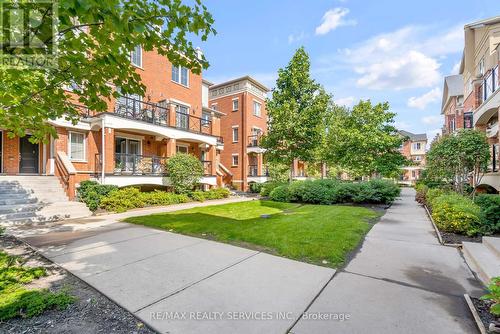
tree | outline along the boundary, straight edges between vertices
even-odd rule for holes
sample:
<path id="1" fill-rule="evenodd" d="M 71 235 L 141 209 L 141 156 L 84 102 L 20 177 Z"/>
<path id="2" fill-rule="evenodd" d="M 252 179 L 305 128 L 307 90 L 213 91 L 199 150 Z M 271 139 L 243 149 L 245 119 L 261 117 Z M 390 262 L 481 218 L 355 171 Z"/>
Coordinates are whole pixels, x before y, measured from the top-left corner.
<path id="1" fill-rule="evenodd" d="M 283 69 L 278 69 L 278 78 L 276 82 L 276 87 L 273 91 L 272 98 L 267 100 L 267 108 L 269 117 L 267 134 L 263 136 L 262 145 L 266 150 L 266 159 L 270 162 L 280 163 L 290 166 L 291 177 L 293 173 L 293 159 L 309 162 L 314 162 L 316 149 L 321 143 L 323 120 L 330 97 L 319 84 L 310 77 L 310 58 L 302 46 L 296 52 L 287 66 Z"/>
<path id="2" fill-rule="evenodd" d="M 486 136 L 483 132 L 471 129 L 461 129 L 454 134 L 444 135 L 431 144 L 431 148 L 427 155 L 427 171 L 429 177 L 435 179 L 446 180 L 452 183 L 456 192 L 464 194 L 464 185 L 470 182 L 474 189 L 472 194 L 475 195 L 475 188 L 481 181 L 482 177 L 487 169 L 490 156 L 490 151 Z"/>
<path id="3" fill-rule="evenodd" d="M 187 193 L 193 190 L 194 188 L 199 182 L 203 175 L 203 165 L 196 157 L 190 154 L 178 153 L 167 160 L 166 167 L 171 184 L 175 192 L 180 194 Z"/>
<path id="4" fill-rule="evenodd" d="M 119 87 L 121 93 L 127 94 L 132 93 L 144 95 L 145 88 L 140 81 L 140 77 L 130 63 L 130 52 L 139 45 L 146 51 L 155 50 L 175 64 L 182 65 L 197 73 L 208 66 L 208 62 L 196 49 L 188 38 L 192 35 L 204 41 L 216 31 L 212 27 L 214 20 L 200 0 L 195 0 L 192 5 L 187 5 L 178 0 L 58 0 L 57 28 L 58 32 L 54 37 L 51 33 L 52 23 L 49 15 L 40 15 L 40 25 L 26 30 L 26 38 L 35 32 L 47 47 L 51 47 L 57 42 L 57 66 L 53 68 L 0 67 L 0 123 L 10 136 L 24 136 L 28 130 L 33 134 L 32 140 L 37 141 L 45 138 L 47 134 L 56 135 L 54 130 L 46 121 L 65 116 L 74 123 L 79 119 L 81 110 L 70 101 L 64 87 L 71 85 L 75 88 L 77 103 L 97 112 L 106 111 L 108 99 L 112 96 L 117 97 L 118 93 L 113 87 Z M 17 55 L 22 54 L 22 49 L 14 47 L 3 47 L 4 54 Z M 0 38 L 5 39 L 11 32 L 7 29 Z M 20 7 L 26 4 L 19 2 Z"/>
<path id="5" fill-rule="evenodd" d="M 326 147 L 325 154 L 328 162 L 341 168 L 356 176 L 371 176 L 378 174 L 388 177 L 393 177 L 399 174 L 401 167 L 406 163 L 406 159 L 402 156 L 399 150 L 403 140 L 398 134 L 397 130 L 393 125 L 395 113 L 389 111 L 389 106 L 387 102 L 374 105 L 369 100 L 361 101 L 351 109 L 335 106 L 328 120 L 328 130 L 326 134 Z"/>

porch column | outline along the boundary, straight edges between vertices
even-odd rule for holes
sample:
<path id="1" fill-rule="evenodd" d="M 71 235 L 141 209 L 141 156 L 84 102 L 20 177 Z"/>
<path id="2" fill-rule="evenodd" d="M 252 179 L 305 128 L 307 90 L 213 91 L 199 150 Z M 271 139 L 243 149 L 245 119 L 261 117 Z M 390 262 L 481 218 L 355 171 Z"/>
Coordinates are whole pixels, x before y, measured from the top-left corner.
<path id="1" fill-rule="evenodd" d="M 174 104 L 170 104 L 169 108 L 168 125 L 174 127 L 176 126 L 176 107 Z"/>
<path id="2" fill-rule="evenodd" d="M 263 171 L 263 155 L 262 153 L 258 153 L 257 156 L 257 176 L 262 176 L 264 174 Z"/>
<path id="3" fill-rule="evenodd" d="M 293 164 L 293 177 L 296 177 L 298 175 L 298 171 L 299 163 L 298 159 L 294 159 Z"/>
<path id="4" fill-rule="evenodd" d="M 115 164 L 115 150 L 114 145 L 115 145 L 114 141 L 115 141 L 114 129 L 103 127 L 104 135 L 104 152 L 101 153 L 105 156 L 103 168 L 105 173 L 113 173 Z"/>
<path id="5" fill-rule="evenodd" d="M 170 157 L 176 154 L 176 139 L 172 138 L 169 138 L 166 144 L 166 157 Z"/>
<path id="6" fill-rule="evenodd" d="M 217 162 L 216 157 L 216 146 L 214 145 L 212 145 L 209 147 L 208 156 L 209 161 L 211 161 L 211 167 L 210 174 L 215 177 L 216 173 Z"/>

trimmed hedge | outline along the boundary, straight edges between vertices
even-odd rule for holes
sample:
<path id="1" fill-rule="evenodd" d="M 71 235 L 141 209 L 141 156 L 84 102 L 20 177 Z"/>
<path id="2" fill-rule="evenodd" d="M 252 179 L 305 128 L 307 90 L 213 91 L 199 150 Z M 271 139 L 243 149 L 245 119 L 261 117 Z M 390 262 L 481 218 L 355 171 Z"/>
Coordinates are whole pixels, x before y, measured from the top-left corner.
<path id="1" fill-rule="evenodd" d="M 272 181 L 271 181 L 264 183 L 261 187 L 260 194 L 261 196 L 266 197 L 270 195 L 271 191 L 277 187 L 282 185 L 286 185 L 287 183 Z"/>
<path id="2" fill-rule="evenodd" d="M 77 190 L 77 195 L 80 200 L 86 204 L 88 208 L 92 211 L 96 211 L 100 207 L 100 203 L 102 199 L 106 196 L 112 191 L 118 189 L 118 187 L 113 185 L 102 185 L 95 181 L 86 180 L 81 182 Z"/>
<path id="3" fill-rule="evenodd" d="M 297 202 L 317 204 L 354 203 L 389 204 L 394 201 L 400 193 L 400 189 L 397 185 L 390 181 L 382 180 L 374 180 L 366 182 L 355 183 L 341 182 L 329 179 L 316 180 L 295 181 L 290 184 L 283 184 L 276 187 L 270 192 L 269 196 L 271 200 L 283 202 Z"/>
<path id="4" fill-rule="evenodd" d="M 475 199 L 475 203 L 479 206 L 481 210 L 480 215 L 480 229 L 483 234 L 491 234 L 500 233 L 500 195 L 488 194 L 480 194 Z"/>
<path id="5" fill-rule="evenodd" d="M 200 191 L 196 191 L 189 194 L 177 194 L 170 192 L 156 190 L 152 192 L 140 192 L 139 189 L 132 187 L 127 187 L 120 189 L 116 189 L 112 191 L 106 196 L 101 199 L 100 207 L 108 211 L 123 212 L 135 208 L 139 208 L 149 206 L 160 206 L 184 203 L 192 201 L 198 201 L 202 202 L 206 200 L 227 198 L 230 194 L 229 190 L 222 188 L 212 189 L 206 192 Z"/>
<path id="6" fill-rule="evenodd" d="M 438 228 L 445 232 L 452 232 L 462 234 L 474 235 L 478 232 L 480 209 L 472 200 L 459 194 L 454 193 L 452 194 L 443 194 L 433 198 L 431 202 L 432 212 L 432 217 Z"/>

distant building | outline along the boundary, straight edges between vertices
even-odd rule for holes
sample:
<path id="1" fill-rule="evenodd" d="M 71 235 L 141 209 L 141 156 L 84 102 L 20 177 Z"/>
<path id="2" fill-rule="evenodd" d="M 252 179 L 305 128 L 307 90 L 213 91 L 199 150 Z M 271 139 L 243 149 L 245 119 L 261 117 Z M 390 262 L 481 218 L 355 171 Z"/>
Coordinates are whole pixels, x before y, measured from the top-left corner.
<path id="1" fill-rule="evenodd" d="M 414 134 L 408 131 L 400 130 L 399 134 L 406 139 L 405 140 L 400 148 L 400 152 L 408 159 L 412 161 L 412 165 L 403 168 L 403 172 L 400 179 L 401 183 L 410 184 L 414 184 L 420 178 L 422 171 L 425 168 L 426 158 L 427 134 Z"/>

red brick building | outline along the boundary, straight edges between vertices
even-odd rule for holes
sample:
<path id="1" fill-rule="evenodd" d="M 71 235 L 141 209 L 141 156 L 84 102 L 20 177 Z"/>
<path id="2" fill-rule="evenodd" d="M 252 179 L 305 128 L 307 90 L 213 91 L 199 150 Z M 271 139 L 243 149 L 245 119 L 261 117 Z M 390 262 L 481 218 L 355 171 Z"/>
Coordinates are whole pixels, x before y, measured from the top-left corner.
<path id="1" fill-rule="evenodd" d="M 422 172 L 425 167 L 426 160 L 426 156 L 427 134 L 414 134 L 400 129 L 399 134 L 406 139 L 405 140 L 402 145 L 400 149 L 401 154 L 408 159 L 412 161 L 412 165 L 403 168 L 403 172 L 401 176 L 400 182 L 408 184 L 414 184 L 420 177 Z"/>
<path id="2" fill-rule="evenodd" d="M 464 113 L 463 102 L 464 104 L 464 96 L 463 77 L 460 75 L 445 76 L 444 83 L 441 113 L 444 117 L 444 125 L 442 131 L 443 134 L 447 134 L 455 132 L 457 129 L 466 128 L 472 128 L 472 113 L 470 112 Z"/>
<path id="3" fill-rule="evenodd" d="M 95 179 L 104 184 L 114 184 L 119 186 L 134 185 L 148 185 L 161 186 L 168 185 L 164 163 L 167 158 L 179 151 L 195 155 L 202 161 L 205 171 L 202 183 L 208 186 L 217 186 L 218 155 L 223 147 L 220 138 L 220 113 L 208 107 L 208 83 L 203 81 L 201 75 L 194 74 L 185 68 L 172 65 L 166 58 L 153 51 L 147 52 L 138 47 L 131 55 L 131 61 L 146 87 L 145 96 L 123 96 L 116 100 L 109 101 L 107 112 L 96 113 L 81 106 L 82 118 L 75 126 L 63 118 L 47 121 L 57 130 L 58 138 L 48 138 L 48 144 L 33 144 L 29 142 L 29 136 L 9 138 L 5 131 L 1 131 L 0 171 L 6 175 L 29 174 L 58 176 L 69 197 L 74 198 L 75 188 L 81 180 Z"/>
<path id="4" fill-rule="evenodd" d="M 249 76 L 248 76 L 209 86 L 209 102 L 211 109 L 221 112 L 221 133 L 224 143 L 224 150 L 221 155 L 221 168 L 225 171 L 223 181 L 226 186 L 230 186 L 236 189 L 246 191 L 249 183 L 254 182 L 261 183 L 267 181 L 267 171 L 263 159 L 264 149 L 260 147 L 260 138 L 267 130 L 267 112 L 265 104 L 266 95 L 269 89 L 265 86 Z"/>

